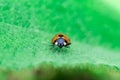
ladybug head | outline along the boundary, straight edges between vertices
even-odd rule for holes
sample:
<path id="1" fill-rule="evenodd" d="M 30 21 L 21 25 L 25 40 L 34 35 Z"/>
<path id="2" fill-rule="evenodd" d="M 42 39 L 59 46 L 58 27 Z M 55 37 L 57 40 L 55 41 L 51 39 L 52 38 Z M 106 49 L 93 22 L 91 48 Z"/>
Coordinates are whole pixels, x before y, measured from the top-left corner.
<path id="1" fill-rule="evenodd" d="M 66 46 L 66 43 L 64 38 L 61 37 L 57 39 L 55 43 L 55 44 L 61 48 L 64 46 Z"/>

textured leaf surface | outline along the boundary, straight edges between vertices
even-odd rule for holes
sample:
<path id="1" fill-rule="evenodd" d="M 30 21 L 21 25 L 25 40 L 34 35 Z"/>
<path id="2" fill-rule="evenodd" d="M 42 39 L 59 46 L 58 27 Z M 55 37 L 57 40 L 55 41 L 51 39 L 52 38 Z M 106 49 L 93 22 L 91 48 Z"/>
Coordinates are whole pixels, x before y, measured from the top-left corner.
<path id="1" fill-rule="evenodd" d="M 119 44 L 120 38 L 120 33 L 119 28 L 120 30 L 120 23 L 119 25 L 120 20 L 117 17 L 119 17 L 118 13 L 113 14 L 118 16 L 113 18 L 112 14 L 114 13 L 108 13 L 114 11 L 114 7 L 112 10 L 109 5 L 109 7 L 105 3 L 98 1 L 83 1 L 75 0 L 77 1 L 72 0 L 62 1 L 63 0 L 55 1 L 39 0 L 33 1 L 35 0 L 29 0 L 13 1 L 1 0 L 0 3 L 0 65 L 2 68 L 13 69 L 29 68 L 34 66 L 38 66 L 40 64 L 44 64 L 49 63 L 56 68 L 59 67 L 69 66 L 69 68 L 71 68 L 75 66 L 81 66 L 85 64 L 89 67 L 91 65 L 96 65 L 94 66 L 103 65 L 108 65 L 110 67 L 116 66 L 119 70 L 120 66 L 120 61 L 119 63 L 120 55 L 120 42 Z M 62 32 L 66 34 L 70 37 L 72 43 L 70 47 L 71 48 L 55 49 L 50 49 L 50 42 L 53 36 L 58 32 Z M 97 7 L 99 3 L 102 4 L 98 7 Z M 106 8 L 102 9 L 105 6 L 107 6 Z M 94 5 L 91 4 L 93 3 Z"/>

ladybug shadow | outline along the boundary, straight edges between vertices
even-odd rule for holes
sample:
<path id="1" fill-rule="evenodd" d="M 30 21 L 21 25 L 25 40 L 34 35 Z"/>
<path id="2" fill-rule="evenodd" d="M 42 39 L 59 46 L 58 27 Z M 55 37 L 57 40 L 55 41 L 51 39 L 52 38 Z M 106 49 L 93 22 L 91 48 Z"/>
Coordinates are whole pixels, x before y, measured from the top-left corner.
<path id="1" fill-rule="evenodd" d="M 69 53 L 69 48 L 71 47 L 64 47 L 60 48 L 56 46 L 57 47 L 51 47 L 50 50 L 54 53 L 60 54 L 61 52 L 62 54 L 65 53 L 65 54 Z"/>

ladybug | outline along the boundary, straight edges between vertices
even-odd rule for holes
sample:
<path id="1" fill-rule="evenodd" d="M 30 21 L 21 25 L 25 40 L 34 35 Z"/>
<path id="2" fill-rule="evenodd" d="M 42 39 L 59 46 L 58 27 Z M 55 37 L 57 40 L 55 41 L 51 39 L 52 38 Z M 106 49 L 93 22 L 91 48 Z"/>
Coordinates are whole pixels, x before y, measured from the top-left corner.
<path id="1" fill-rule="evenodd" d="M 69 47 L 67 46 L 71 44 L 69 37 L 68 39 L 68 36 L 64 35 L 66 34 L 60 33 L 58 34 L 57 34 L 53 37 L 51 42 L 53 47 L 55 46 L 53 45 L 56 45 L 60 48 L 65 47 Z"/>

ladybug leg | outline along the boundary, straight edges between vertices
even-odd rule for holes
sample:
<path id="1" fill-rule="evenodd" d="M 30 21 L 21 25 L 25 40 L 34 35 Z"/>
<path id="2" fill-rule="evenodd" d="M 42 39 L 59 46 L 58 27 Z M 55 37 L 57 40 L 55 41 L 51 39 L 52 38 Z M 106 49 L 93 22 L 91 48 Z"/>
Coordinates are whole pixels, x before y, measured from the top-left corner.
<path id="1" fill-rule="evenodd" d="M 54 48 L 54 44 L 51 44 L 50 47 L 50 49 L 53 49 Z"/>
<path id="2" fill-rule="evenodd" d="M 71 47 L 67 45 L 64 47 L 69 48 Z"/>
<path id="3" fill-rule="evenodd" d="M 53 47 L 51 48 L 54 48 L 54 44 L 50 45 Z"/>

